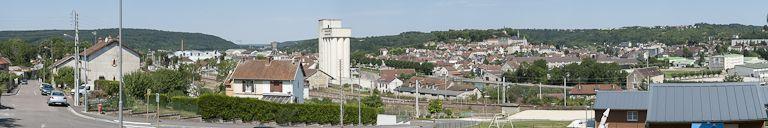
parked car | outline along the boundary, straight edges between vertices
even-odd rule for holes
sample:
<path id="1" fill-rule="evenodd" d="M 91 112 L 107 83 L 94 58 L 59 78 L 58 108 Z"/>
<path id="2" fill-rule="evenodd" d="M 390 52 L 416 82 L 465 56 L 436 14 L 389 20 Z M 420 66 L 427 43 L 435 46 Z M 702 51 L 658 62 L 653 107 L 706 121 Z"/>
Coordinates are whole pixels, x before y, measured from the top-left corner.
<path id="1" fill-rule="evenodd" d="M 52 85 L 48 84 L 42 84 L 40 89 L 41 93 L 41 95 L 49 95 L 53 90 L 54 92 L 54 89 Z"/>
<path id="2" fill-rule="evenodd" d="M 70 94 L 73 95 L 75 94 L 76 90 L 77 90 L 77 91 L 80 95 L 85 94 L 87 90 L 90 90 L 90 86 L 84 85 L 82 85 L 78 87 L 78 89 L 71 89 Z"/>
<path id="3" fill-rule="evenodd" d="M 62 105 L 66 106 L 67 104 L 66 96 L 65 96 L 63 92 L 59 91 L 52 91 L 49 96 L 50 97 L 47 102 L 49 106 L 56 105 Z"/>
<path id="4" fill-rule="evenodd" d="M 25 80 L 23 80 L 19 83 L 22 85 L 27 85 L 29 83 Z"/>

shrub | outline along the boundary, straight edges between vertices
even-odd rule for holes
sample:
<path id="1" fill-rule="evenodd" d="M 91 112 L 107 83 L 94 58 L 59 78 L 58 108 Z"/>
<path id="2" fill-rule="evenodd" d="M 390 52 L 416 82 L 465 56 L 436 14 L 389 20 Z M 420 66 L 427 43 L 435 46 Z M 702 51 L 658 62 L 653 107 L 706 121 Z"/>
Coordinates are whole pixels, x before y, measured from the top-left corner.
<path id="1" fill-rule="evenodd" d="M 311 124 L 339 124 L 339 106 L 334 104 L 281 104 L 259 100 L 252 98 L 245 98 L 231 97 L 223 95 L 210 94 L 206 94 L 197 99 L 199 109 L 198 113 L 206 120 L 222 119 L 223 120 L 234 120 L 239 119 L 245 122 L 259 121 L 262 122 L 276 122 L 280 124 L 302 123 Z M 344 123 L 349 124 L 357 124 L 358 110 L 357 105 L 345 105 Z M 375 124 L 378 110 L 370 107 L 362 107 L 362 122 L 365 124 Z"/>
<path id="2" fill-rule="evenodd" d="M 95 84 L 97 90 L 102 90 L 107 95 L 113 95 L 117 93 L 118 93 L 119 89 L 119 85 L 118 81 L 101 80 L 97 80 L 96 79 Z"/>

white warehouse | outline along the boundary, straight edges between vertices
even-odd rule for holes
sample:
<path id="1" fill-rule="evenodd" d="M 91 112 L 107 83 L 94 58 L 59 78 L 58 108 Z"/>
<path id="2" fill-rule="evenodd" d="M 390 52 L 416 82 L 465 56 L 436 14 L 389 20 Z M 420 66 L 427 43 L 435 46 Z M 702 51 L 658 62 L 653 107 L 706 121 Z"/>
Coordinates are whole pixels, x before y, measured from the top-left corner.
<path id="1" fill-rule="evenodd" d="M 732 74 L 745 77 L 765 78 L 768 77 L 768 63 L 757 63 L 755 64 L 751 64 L 737 65 L 728 73 Z"/>

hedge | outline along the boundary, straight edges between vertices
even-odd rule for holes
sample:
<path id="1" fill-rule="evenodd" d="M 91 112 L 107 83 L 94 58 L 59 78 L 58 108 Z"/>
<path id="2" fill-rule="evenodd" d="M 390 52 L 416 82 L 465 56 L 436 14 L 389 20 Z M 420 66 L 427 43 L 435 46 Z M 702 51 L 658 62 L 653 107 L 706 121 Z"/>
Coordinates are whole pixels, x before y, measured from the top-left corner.
<path id="1" fill-rule="evenodd" d="M 182 96 L 178 96 L 168 97 L 168 96 L 164 94 L 160 94 L 160 106 L 166 108 L 171 108 L 175 110 L 179 110 L 191 112 L 198 112 L 198 109 L 197 98 L 194 98 Z M 156 95 L 153 94 L 148 97 L 149 102 L 148 100 L 147 103 L 151 104 L 149 105 L 155 105 L 157 104 L 156 99 Z"/>
<path id="2" fill-rule="evenodd" d="M 259 100 L 254 98 L 247 98 L 231 97 L 223 95 L 213 94 L 207 94 L 198 98 L 199 114 L 206 120 L 213 120 L 220 119 L 230 121 L 239 119 L 245 122 L 259 121 L 260 122 L 276 122 L 280 124 L 300 123 L 311 124 L 339 124 L 339 105 L 315 104 L 282 104 Z M 356 105 L 345 105 L 344 124 L 357 124 L 358 110 Z M 375 108 L 362 107 L 362 120 L 363 124 L 375 124 L 378 112 Z"/>

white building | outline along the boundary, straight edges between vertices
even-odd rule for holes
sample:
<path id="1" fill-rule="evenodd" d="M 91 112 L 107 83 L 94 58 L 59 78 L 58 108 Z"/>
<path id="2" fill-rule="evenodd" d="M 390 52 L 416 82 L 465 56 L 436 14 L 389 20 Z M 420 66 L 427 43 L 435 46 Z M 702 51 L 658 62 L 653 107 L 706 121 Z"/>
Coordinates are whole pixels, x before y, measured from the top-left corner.
<path id="1" fill-rule="evenodd" d="M 304 84 L 305 73 L 302 67 L 301 63 L 283 60 L 245 60 L 238 64 L 231 75 L 227 87 L 227 95 L 231 96 L 240 97 L 254 98 L 281 103 L 303 103 L 305 97 L 308 97 L 308 89 Z"/>
<path id="2" fill-rule="evenodd" d="M 735 65 L 740 65 L 744 64 L 744 56 L 739 54 L 728 54 L 724 55 L 719 55 L 711 57 L 708 64 L 709 64 L 708 68 L 715 70 L 726 70 L 734 68 Z"/>
<path id="3" fill-rule="evenodd" d="M 117 72 L 119 69 L 119 56 L 118 40 L 110 37 L 102 40 L 80 53 L 84 61 L 78 66 L 81 66 L 81 72 L 80 76 L 82 81 L 84 81 L 89 86 L 93 86 L 95 80 L 120 80 L 119 73 Z M 140 55 L 138 52 L 123 45 L 123 74 L 126 75 L 135 72 L 140 71 Z M 74 67 L 76 61 L 74 56 L 68 56 L 54 63 L 53 66 L 57 69 L 64 67 Z"/>
<path id="4" fill-rule="evenodd" d="M 320 70 L 327 73 L 332 76 L 337 76 L 341 75 L 341 81 L 344 81 L 345 77 L 348 78 L 350 77 L 350 49 L 351 29 L 346 28 L 342 28 L 341 20 L 337 19 L 320 19 L 319 22 L 318 44 L 319 56 L 319 62 Z M 337 79 L 333 82 L 340 83 Z"/>
<path id="5" fill-rule="evenodd" d="M 752 45 L 762 43 L 768 43 L 768 39 L 733 39 L 731 42 L 731 46 L 744 45 Z"/>
<path id="6" fill-rule="evenodd" d="M 768 64 L 764 63 L 759 63 L 757 64 L 752 64 L 736 65 L 730 72 L 729 70 L 729 74 L 732 74 L 745 77 L 765 78 L 767 78 L 768 76 Z"/>
<path id="7" fill-rule="evenodd" d="M 189 58 L 191 60 L 196 62 L 196 61 L 215 58 L 222 56 L 222 54 L 218 51 L 207 51 L 189 50 L 185 50 L 183 51 L 178 51 L 174 52 L 172 56 L 183 57 Z"/>

